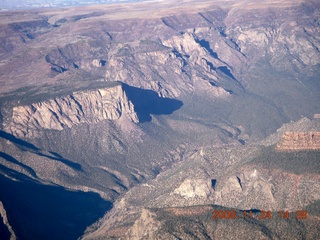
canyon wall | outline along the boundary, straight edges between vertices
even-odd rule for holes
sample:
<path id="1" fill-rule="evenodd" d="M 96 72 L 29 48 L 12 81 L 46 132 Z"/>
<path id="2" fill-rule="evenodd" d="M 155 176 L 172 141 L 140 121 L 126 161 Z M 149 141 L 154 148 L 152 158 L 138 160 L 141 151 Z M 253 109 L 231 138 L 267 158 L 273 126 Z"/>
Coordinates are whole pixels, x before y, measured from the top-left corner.
<path id="1" fill-rule="evenodd" d="M 287 132 L 283 134 L 282 139 L 278 144 L 277 143 L 276 149 L 280 151 L 297 150 L 319 150 L 320 148 L 320 132 Z"/>
<path id="2" fill-rule="evenodd" d="M 136 123 L 140 121 L 134 109 L 134 106 L 127 96 L 121 85 L 118 85 L 114 87 L 75 92 L 69 95 L 38 102 L 29 105 L 17 106 L 13 108 L 12 118 L 9 123 L 6 123 L 5 130 L 19 137 L 36 137 L 40 129 L 58 130 L 62 130 L 65 128 L 69 128 L 82 123 L 96 123 L 105 120 L 114 120 L 119 119 L 124 113 L 128 116 L 130 120 Z"/>

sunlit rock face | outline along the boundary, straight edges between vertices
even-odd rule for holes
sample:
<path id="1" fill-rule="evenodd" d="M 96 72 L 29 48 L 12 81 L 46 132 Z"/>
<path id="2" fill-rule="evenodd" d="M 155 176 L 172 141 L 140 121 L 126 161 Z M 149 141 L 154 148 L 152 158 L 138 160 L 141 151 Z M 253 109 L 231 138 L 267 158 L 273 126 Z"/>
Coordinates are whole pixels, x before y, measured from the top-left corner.
<path id="1" fill-rule="evenodd" d="M 174 190 L 174 193 L 186 198 L 191 201 L 193 198 L 205 198 L 205 199 L 209 197 L 212 191 L 211 182 L 206 179 L 186 179 L 186 180 L 182 182 L 180 186 Z"/>
<path id="2" fill-rule="evenodd" d="M 32 105 L 14 107 L 11 121 L 6 128 L 10 132 L 20 137 L 25 136 L 32 137 L 36 136 L 38 131 L 45 129 L 54 130 L 62 130 L 66 128 L 71 128 L 75 125 L 83 123 L 96 123 L 105 120 L 114 120 L 119 119 L 121 115 L 126 114 L 132 122 L 138 123 L 139 121 L 138 117 L 134 110 L 134 107 L 131 101 L 129 101 L 121 85 L 113 87 L 81 92 L 75 92 L 69 95 L 31 104 Z"/>
<path id="3" fill-rule="evenodd" d="M 277 145 L 277 150 L 280 151 L 288 151 L 315 150 L 319 150 L 320 148 L 320 132 L 313 132 L 309 131 L 311 132 L 285 132 L 282 137 L 282 139 Z"/>

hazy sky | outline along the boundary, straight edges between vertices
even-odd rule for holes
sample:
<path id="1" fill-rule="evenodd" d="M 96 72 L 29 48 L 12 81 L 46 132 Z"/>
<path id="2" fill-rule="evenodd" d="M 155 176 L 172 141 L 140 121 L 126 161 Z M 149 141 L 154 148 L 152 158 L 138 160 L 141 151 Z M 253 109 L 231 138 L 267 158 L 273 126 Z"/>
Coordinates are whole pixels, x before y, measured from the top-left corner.
<path id="1" fill-rule="evenodd" d="M 64 6 L 75 5 L 81 5 L 107 3 L 131 2 L 144 1 L 142 0 L 0 0 L 0 8 L 5 9 L 23 8 L 44 7 Z"/>

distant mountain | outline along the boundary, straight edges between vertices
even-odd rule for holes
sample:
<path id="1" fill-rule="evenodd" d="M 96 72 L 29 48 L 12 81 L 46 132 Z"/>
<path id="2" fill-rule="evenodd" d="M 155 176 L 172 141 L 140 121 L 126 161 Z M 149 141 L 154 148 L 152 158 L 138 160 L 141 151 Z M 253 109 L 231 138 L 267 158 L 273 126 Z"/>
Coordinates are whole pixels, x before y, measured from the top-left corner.
<path id="1" fill-rule="evenodd" d="M 91 5 L 98 4 L 104 4 L 121 3 L 140 2 L 145 0 L 41 0 L 37 1 L 29 0 L 22 1 L 24 0 L 4 0 L 0 2 L 0 10 L 19 9 L 43 8 L 52 7 L 57 7 L 78 6 Z"/>

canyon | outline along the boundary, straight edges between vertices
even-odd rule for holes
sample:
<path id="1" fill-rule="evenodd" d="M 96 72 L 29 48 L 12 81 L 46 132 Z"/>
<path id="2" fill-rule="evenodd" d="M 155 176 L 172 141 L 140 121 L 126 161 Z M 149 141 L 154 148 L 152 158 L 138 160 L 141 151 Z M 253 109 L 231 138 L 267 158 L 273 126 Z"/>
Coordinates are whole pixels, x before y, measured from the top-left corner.
<path id="1" fill-rule="evenodd" d="M 28 106 L 19 106 L 13 108 L 12 122 L 7 125 L 4 129 L 18 137 L 35 137 L 36 131 L 40 129 L 63 130 L 65 127 L 70 128 L 74 125 L 85 123 L 91 123 L 100 122 L 107 119 L 114 120 L 120 118 L 122 114 L 126 114 L 131 121 L 136 123 L 139 122 L 138 116 L 134 111 L 134 107 L 127 97 L 121 86 L 121 85 L 110 88 L 98 89 L 94 91 L 83 92 L 76 92 L 71 95 L 42 102 L 35 103 Z"/>
<path id="2" fill-rule="evenodd" d="M 320 70 L 320 3 L 312 0 L 250 1 L 179 1 L 168 0 L 91 6 L 0 11 L 0 217 L 0 239 L 13 239 L 214 239 L 218 238 L 235 239 L 315 239 L 319 234 L 319 174 L 320 88 L 319 76 Z M 216 209 L 254 212 L 255 219 L 212 220 L 212 212 Z M 288 211 L 292 217 L 299 210 L 308 210 L 308 219 L 281 219 L 278 213 Z M 260 220 L 259 216 L 262 211 L 271 211 L 275 218 Z"/>

